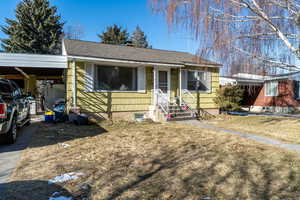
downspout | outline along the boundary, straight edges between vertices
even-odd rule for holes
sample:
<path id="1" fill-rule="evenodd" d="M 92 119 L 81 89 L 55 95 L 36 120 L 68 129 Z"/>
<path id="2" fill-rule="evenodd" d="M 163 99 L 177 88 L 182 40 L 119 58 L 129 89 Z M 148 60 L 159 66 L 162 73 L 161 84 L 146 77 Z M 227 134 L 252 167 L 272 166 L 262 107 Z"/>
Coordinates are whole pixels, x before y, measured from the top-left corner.
<path id="1" fill-rule="evenodd" d="M 77 72 L 76 74 L 76 64 L 75 59 L 73 59 L 71 64 L 72 70 L 72 92 L 73 96 L 72 101 L 73 99 L 72 103 L 74 108 L 78 107 L 77 106 L 77 87 L 76 78 L 77 80 L 76 76 Z"/>

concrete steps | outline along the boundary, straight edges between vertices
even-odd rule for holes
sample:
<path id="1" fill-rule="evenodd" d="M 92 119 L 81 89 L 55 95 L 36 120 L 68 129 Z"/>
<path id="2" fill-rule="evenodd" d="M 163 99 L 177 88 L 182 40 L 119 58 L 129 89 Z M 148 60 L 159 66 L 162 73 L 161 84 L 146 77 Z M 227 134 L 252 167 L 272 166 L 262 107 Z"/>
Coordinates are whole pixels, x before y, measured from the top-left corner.
<path id="1" fill-rule="evenodd" d="M 197 118 L 196 113 L 191 110 L 187 109 L 189 110 L 184 109 L 184 106 L 174 105 L 169 105 L 168 110 L 168 114 L 164 114 L 166 121 L 180 121 L 196 119 Z"/>

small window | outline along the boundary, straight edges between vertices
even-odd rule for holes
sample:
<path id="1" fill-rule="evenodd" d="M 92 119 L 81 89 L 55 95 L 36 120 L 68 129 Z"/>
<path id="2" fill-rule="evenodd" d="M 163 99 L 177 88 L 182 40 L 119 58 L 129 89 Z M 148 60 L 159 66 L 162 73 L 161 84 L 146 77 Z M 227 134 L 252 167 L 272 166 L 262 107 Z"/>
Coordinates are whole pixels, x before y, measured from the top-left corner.
<path id="1" fill-rule="evenodd" d="M 300 81 L 295 81 L 294 84 L 294 89 L 295 99 L 300 99 Z"/>
<path id="2" fill-rule="evenodd" d="M 100 66 L 96 66 L 96 70 L 94 80 L 94 88 L 97 90 L 121 91 L 136 91 L 137 89 L 137 68 L 126 67 L 122 67 Z"/>
<path id="3" fill-rule="evenodd" d="M 209 82 L 208 73 L 203 71 L 188 71 L 188 77 L 187 84 L 188 90 L 195 91 L 198 89 L 200 91 L 207 91 L 211 88 L 209 88 L 210 83 Z"/>
<path id="4" fill-rule="evenodd" d="M 266 88 L 265 90 L 266 96 L 278 96 L 278 82 L 276 81 L 271 81 L 269 82 L 268 82 L 265 84 Z"/>

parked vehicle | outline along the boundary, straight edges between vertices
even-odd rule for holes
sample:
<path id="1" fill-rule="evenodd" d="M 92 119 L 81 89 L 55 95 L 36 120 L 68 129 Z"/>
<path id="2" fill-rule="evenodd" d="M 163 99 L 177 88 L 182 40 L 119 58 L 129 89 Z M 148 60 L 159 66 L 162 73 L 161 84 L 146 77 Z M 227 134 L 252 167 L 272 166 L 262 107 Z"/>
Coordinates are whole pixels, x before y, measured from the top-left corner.
<path id="1" fill-rule="evenodd" d="M 17 84 L 12 81 L 4 79 L 0 79 L 0 133 L 1 141 L 5 140 L 6 143 L 11 144 L 16 142 L 17 136 L 17 127 L 21 127 L 30 122 L 30 105 L 26 95 L 23 94 L 21 90 L 17 85 Z"/>

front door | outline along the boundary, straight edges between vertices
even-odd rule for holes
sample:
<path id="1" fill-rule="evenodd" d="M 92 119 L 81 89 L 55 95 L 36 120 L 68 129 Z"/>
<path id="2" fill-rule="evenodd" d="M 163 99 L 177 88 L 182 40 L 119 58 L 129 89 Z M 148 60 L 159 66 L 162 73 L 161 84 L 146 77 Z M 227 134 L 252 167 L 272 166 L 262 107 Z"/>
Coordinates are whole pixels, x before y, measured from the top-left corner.
<path id="1" fill-rule="evenodd" d="M 159 70 L 158 71 L 158 88 L 162 93 L 161 92 L 158 96 L 157 102 L 158 100 L 158 104 L 166 104 L 169 100 L 169 71 Z"/>

